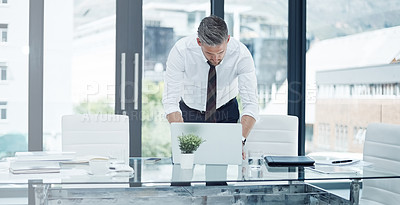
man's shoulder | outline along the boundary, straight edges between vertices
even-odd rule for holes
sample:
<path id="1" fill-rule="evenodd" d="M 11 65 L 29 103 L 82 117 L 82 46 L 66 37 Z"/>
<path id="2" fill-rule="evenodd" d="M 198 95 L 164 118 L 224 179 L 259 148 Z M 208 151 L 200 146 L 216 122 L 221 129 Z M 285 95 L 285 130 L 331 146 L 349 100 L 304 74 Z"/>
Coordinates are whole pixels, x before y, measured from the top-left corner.
<path id="1" fill-rule="evenodd" d="M 233 52 L 237 52 L 241 54 L 244 52 L 245 53 L 247 53 L 248 49 L 242 42 L 237 39 L 233 37 L 231 37 L 228 45 L 228 49 L 230 49 L 232 53 Z"/>
<path id="2" fill-rule="evenodd" d="M 196 48 L 198 46 L 197 43 L 196 38 L 198 37 L 195 35 L 189 35 L 191 36 L 186 36 L 181 38 L 175 43 L 175 47 L 176 47 L 181 50 Z"/>

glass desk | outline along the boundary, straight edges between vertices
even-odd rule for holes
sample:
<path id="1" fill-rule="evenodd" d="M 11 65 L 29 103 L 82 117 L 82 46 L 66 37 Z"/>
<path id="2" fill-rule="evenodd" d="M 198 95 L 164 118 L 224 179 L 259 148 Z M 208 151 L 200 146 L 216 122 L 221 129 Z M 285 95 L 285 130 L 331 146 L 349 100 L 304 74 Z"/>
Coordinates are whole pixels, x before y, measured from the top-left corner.
<path id="1" fill-rule="evenodd" d="M 69 204 L 87 204 L 87 199 L 95 200 L 97 205 L 101 204 L 95 196 L 100 197 L 108 204 L 119 200 L 122 204 L 138 200 L 148 201 L 152 199 L 154 204 L 171 200 L 177 200 L 181 203 L 188 202 L 196 204 L 214 200 L 227 200 L 233 203 L 237 200 L 241 200 L 246 204 L 266 202 L 275 202 L 282 200 L 290 204 L 299 200 L 306 204 L 321 204 L 333 202 L 340 204 L 358 204 L 360 185 L 360 181 L 364 179 L 379 179 L 400 178 L 400 174 L 390 173 L 373 166 L 362 166 L 354 167 L 354 171 L 339 173 L 323 173 L 309 168 L 297 167 L 268 167 L 263 162 L 259 168 L 251 167 L 245 162 L 241 165 L 194 165 L 193 169 L 181 169 L 179 165 L 173 165 L 170 158 L 161 158 L 157 160 L 146 158 L 130 158 L 130 165 L 134 170 L 134 174 L 109 172 L 108 174 L 99 176 L 88 174 L 89 165 L 85 164 L 63 164 L 60 173 L 44 174 L 12 174 L 0 162 L 0 198 L 16 190 L 28 190 L 22 192 L 29 200 L 29 204 Z M 351 180 L 350 187 L 350 200 L 346 200 L 308 183 L 322 180 L 326 181 L 345 180 Z"/>

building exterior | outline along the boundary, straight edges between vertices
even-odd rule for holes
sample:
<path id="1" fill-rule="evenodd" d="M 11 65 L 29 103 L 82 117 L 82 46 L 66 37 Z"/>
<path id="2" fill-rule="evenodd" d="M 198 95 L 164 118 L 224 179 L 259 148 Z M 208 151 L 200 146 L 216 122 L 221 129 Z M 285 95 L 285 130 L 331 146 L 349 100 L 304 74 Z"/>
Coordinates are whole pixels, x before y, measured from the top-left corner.
<path id="1" fill-rule="evenodd" d="M 308 68 L 315 69 L 315 80 L 317 88 L 315 111 L 314 133 L 311 145 L 314 151 L 328 151 L 362 153 L 366 129 L 369 123 L 378 122 L 400 124 L 400 64 L 393 64 L 393 59 L 397 59 L 400 52 L 399 44 L 400 40 L 400 26 L 328 40 L 316 43 L 307 55 L 311 61 Z"/>
<path id="2" fill-rule="evenodd" d="M 8 1 L 0 3 L 0 136 L 10 133 L 18 133 L 23 135 L 27 134 L 28 100 L 28 41 L 29 5 L 27 0 L 20 1 Z"/>
<path id="3" fill-rule="evenodd" d="M 27 139 L 28 127 L 28 103 L 29 49 L 29 0 L 20 0 L 18 1 L 3 1 L 0 4 L 0 109 L 0 140 L 7 140 L 9 147 L 13 144 L 27 144 L 27 140 L 22 143 L 13 142 L 12 140 L 21 140 L 21 138 L 16 136 L 24 136 L 22 139 Z M 43 108 L 44 112 L 43 119 L 44 144 L 45 150 L 48 146 L 58 148 L 61 146 L 53 144 L 53 139 L 61 134 L 61 115 L 72 111 L 70 84 L 71 72 L 73 1 L 65 1 L 57 0 L 55 1 L 45 1 L 44 33 L 44 96 L 43 100 L 44 104 Z M 9 136 L 12 139 L 3 139 Z M 0 154 L 5 150 L 0 150 Z"/>
<path id="4" fill-rule="evenodd" d="M 316 105 L 315 135 L 314 144 L 321 149 L 349 152 L 357 152 L 362 153 L 366 127 L 373 122 L 379 122 L 396 124 L 400 124 L 400 64 L 391 64 L 387 65 L 317 72 L 316 77 L 317 77 L 318 93 Z"/>

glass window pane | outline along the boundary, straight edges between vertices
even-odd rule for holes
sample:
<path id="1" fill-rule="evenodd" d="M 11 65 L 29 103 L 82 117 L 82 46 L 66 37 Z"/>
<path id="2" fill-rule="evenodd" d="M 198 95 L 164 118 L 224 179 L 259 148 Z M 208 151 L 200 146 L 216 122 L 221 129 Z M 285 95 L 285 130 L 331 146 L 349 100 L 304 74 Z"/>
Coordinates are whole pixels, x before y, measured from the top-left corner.
<path id="1" fill-rule="evenodd" d="M 7 79 L 7 67 L 3 66 L 5 67 L 0 67 L 0 72 L 1 70 L 0 76 L 2 81 L 8 80 Z"/>
<path id="2" fill-rule="evenodd" d="M 3 30 L 2 33 L 2 42 L 7 42 L 7 30 Z"/>
<path id="3" fill-rule="evenodd" d="M 3 120 L 7 119 L 7 110 L 4 108 L 2 108 L 1 111 L 1 120 Z"/>
<path id="4" fill-rule="evenodd" d="M 378 122 L 400 124 L 400 98 L 399 92 L 400 72 L 400 50 L 398 46 L 400 42 L 400 22 L 398 12 L 400 8 L 400 2 L 395 0 L 382 1 L 307 0 L 307 39 L 310 45 L 306 55 L 307 85 L 306 121 L 307 125 L 306 153 L 313 153 L 317 155 L 328 155 L 362 157 L 366 129 L 369 123 Z"/>
<path id="5" fill-rule="evenodd" d="M 259 102 L 260 114 L 287 114 L 287 98 L 288 93 L 287 78 L 287 41 L 288 31 L 287 27 L 288 23 L 288 2 L 280 0 L 265 0 L 261 1 L 257 0 L 244 1 L 238 0 L 225 0 L 225 16 L 229 29 L 230 35 L 238 39 L 247 46 L 251 53 L 255 62 L 257 77 L 259 97 Z"/>
<path id="6" fill-rule="evenodd" d="M 45 1 L 44 22 L 45 37 L 44 42 L 44 118 L 43 126 L 44 144 L 44 150 L 61 150 L 61 118 L 63 115 L 88 113 L 93 114 L 114 114 L 115 72 L 115 0 L 108 0 L 104 1 L 100 4 L 96 1 L 74 1 L 53 0 L 49 1 Z"/>
<path id="7" fill-rule="evenodd" d="M 170 140 L 168 122 L 164 119 L 161 101 L 162 87 L 162 73 L 165 69 L 165 62 L 170 49 L 179 38 L 196 33 L 198 25 L 202 18 L 209 15 L 209 1 L 199 1 L 188 4 L 181 1 L 171 1 L 167 3 L 149 0 L 144 2 L 145 44 L 144 53 L 145 52 L 143 98 L 143 156 L 170 156 L 170 150 L 169 146 Z M 287 68 L 286 64 L 287 58 L 287 12 L 288 8 L 287 1 L 247 1 L 227 0 L 225 4 L 225 19 L 228 25 L 229 34 L 233 37 L 238 39 L 248 47 L 254 58 L 258 80 L 258 87 L 260 99 L 260 114 L 287 114 L 287 85 L 286 76 Z M 163 39 L 170 39 L 166 46 L 159 43 L 157 37 L 161 32 L 168 37 Z M 161 48 L 161 56 L 158 51 L 151 48 Z M 154 109 L 154 104 L 157 104 L 157 109 Z M 171 31 L 173 38 L 169 36 Z"/>
<path id="8" fill-rule="evenodd" d="M 0 50 L 1 80 L 8 79 L 7 83 L 0 83 L 0 100 L 3 104 L 0 104 L 0 116 L 2 120 L 0 123 L 0 158 L 14 155 L 16 151 L 27 151 L 28 113 L 28 66 L 29 26 L 29 0 L 21 0 L 19 1 L 12 1 L 12 6 L 0 6 L 0 42 L 7 41 L 7 47 L 0 43 Z M 8 34 L 10 38 L 6 38 Z"/>
<path id="9" fill-rule="evenodd" d="M 169 124 L 164 115 L 164 110 L 161 101 L 163 90 L 163 74 L 165 70 L 167 58 L 170 50 L 177 40 L 183 37 L 197 33 L 197 28 L 202 18 L 209 14 L 210 4 L 210 0 L 196 0 L 192 1 L 176 0 L 143 0 L 144 37 L 144 51 L 142 105 L 142 156 L 171 156 L 170 138 L 170 131 Z"/>

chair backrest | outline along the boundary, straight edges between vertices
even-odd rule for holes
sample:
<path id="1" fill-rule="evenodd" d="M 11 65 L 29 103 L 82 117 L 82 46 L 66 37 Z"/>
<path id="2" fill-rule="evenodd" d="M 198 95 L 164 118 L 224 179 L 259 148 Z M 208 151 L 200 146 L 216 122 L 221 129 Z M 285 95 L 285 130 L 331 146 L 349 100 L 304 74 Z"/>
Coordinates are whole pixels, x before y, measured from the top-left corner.
<path id="1" fill-rule="evenodd" d="M 298 156 L 298 119 L 296 116 L 282 115 L 260 115 L 259 119 L 254 126 L 249 135 L 246 142 L 246 150 L 261 151 L 267 155 L 275 155 Z"/>
<path id="2" fill-rule="evenodd" d="M 129 164 L 129 117 L 124 115 L 98 114 L 84 114 L 80 115 L 66 115 L 62 117 L 62 151 L 75 151 L 77 156 L 91 156 L 91 155 L 108 157 L 116 159 L 118 161 L 126 163 L 124 164 Z"/>
<path id="3" fill-rule="evenodd" d="M 400 174 L 400 125 L 377 123 L 373 123 L 368 125 L 365 139 L 363 155 L 363 160 L 372 163 L 374 167 L 380 167 L 390 171 L 398 175 Z M 396 204 L 400 203 L 400 179 L 380 179 L 376 180 L 363 180 L 362 196 L 361 197 L 360 204 Z M 364 172 L 368 172 L 365 169 Z"/>

